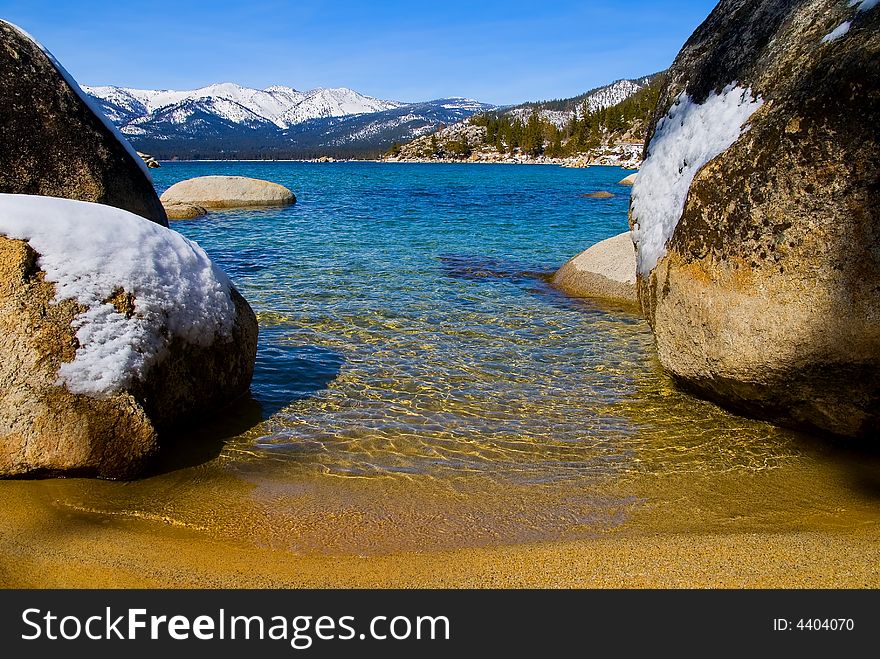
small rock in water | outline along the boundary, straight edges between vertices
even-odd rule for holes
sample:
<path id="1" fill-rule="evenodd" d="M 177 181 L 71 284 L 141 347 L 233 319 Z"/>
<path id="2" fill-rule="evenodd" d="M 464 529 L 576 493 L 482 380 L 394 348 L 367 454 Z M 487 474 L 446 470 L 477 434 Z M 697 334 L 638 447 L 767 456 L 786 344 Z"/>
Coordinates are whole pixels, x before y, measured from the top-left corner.
<path id="1" fill-rule="evenodd" d="M 207 214 L 207 211 L 204 207 L 192 204 L 178 203 L 172 204 L 163 204 L 169 220 L 180 220 L 193 219 Z"/>
<path id="2" fill-rule="evenodd" d="M 627 231 L 598 243 L 570 260 L 554 274 L 552 281 L 554 286 L 571 296 L 583 298 L 600 298 L 633 304 L 638 302 L 636 283 L 636 256 L 631 237 L 631 232 Z"/>
<path id="3" fill-rule="evenodd" d="M 179 182 L 172 186 L 162 194 L 160 199 L 164 205 L 187 204 L 208 208 L 234 208 L 256 206 L 281 206 L 296 203 L 296 197 L 289 189 L 276 183 L 247 177 L 235 176 L 203 176 Z"/>
<path id="4" fill-rule="evenodd" d="M 612 193 L 605 191 L 597 191 L 597 192 L 582 194 L 581 196 L 586 198 L 599 199 L 606 199 L 613 198 L 615 195 Z"/>

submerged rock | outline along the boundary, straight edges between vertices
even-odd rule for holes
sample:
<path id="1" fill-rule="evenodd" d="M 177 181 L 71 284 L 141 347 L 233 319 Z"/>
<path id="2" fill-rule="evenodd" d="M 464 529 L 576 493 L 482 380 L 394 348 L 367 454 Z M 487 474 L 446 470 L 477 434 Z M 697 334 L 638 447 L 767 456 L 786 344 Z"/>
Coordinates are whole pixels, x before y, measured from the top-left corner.
<path id="1" fill-rule="evenodd" d="M 581 194 L 581 196 L 586 198 L 601 199 L 609 199 L 615 197 L 615 194 L 605 191 L 595 191 L 597 192 Z"/>
<path id="2" fill-rule="evenodd" d="M 163 204 L 169 220 L 180 220 L 193 219 L 207 214 L 207 210 L 203 207 L 192 204 L 180 203 L 175 203 L 171 204 Z"/>
<path id="3" fill-rule="evenodd" d="M 35 41 L 10 23 L 0 21 L 0 177 L 0 193 L 32 194 L 92 201 L 124 209 L 167 227 L 167 220 L 144 163 L 111 123 L 102 114 L 91 107 L 87 97 L 64 69 Z"/>
<path id="4" fill-rule="evenodd" d="M 253 310 L 198 246 L 172 231 L 115 208 L 62 199 L 0 195 L 0 332 L 0 476 L 64 473 L 77 473 L 114 478 L 135 476 L 157 450 L 163 433 L 187 418 L 222 407 L 247 391 L 253 371 L 258 329 Z M 112 223 L 114 232 L 101 231 Z"/>
<path id="5" fill-rule="evenodd" d="M 668 73 L 650 133 L 646 159 L 632 192 L 631 219 L 639 251 L 639 295 L 654 332 L 661 362 L 686 387 L 737 410 L 775 422 L 856 437 L 877 437 L 880 433 L 880 197 L 880 158 L 876 128 L 880 123 L 880 11 L 870 3 L 847 3 L 834 0 L 723 0 L 686 43 Z M 836 29 L 847 22 L 848 32 Z"/>
<path id="6" fill-rule="evenodd" d="M 281 206 L 295 203 L 296 199 L 293 193 L 285 187 L 272 182 L 240 176 L 205 176 L 182 181 L 172 186 L 161 195 L 161 202 L 166 205 L 179 204 L 189 204 L 211 209 L 259 206 Z"/>
<path id="7" fill-rule="evenodd" d="M 638 303 L 636 284 L 636 258 L 630 232 L 628 231 L 598 243 L 571 259 L 556 272 L 552 281 L 553 285 L 572 297 L 601 298 L 632 303 Z"/>

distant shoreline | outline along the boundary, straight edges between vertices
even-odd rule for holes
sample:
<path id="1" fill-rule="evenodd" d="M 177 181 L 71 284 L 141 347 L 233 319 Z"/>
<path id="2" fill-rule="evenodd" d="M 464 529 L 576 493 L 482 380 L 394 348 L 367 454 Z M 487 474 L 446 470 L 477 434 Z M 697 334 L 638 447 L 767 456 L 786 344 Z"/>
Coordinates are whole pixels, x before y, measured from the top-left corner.
<path id="1" fill-rule="evenodd" d="M 316 159 L 279 159 L 275 160 L 261 159 L 185 159 L 172 160 L 156 159 L 160 164 L 173 163 L 281 163 L 285 162 L 298 163 L 330 164 L 351 163 L 404 164 L 446 164 L 469 165 L 538 165 L 555 166 L 569 168 L 605 167 L 623 169 L 631 171 L 638 171 L 634 169 L 625 167 L 621 165 L 595 164 L 582 167 L 567 167 L 563 162 L 540 162 L 528 160 L 516 161 L 476 161 L 444 159 L 404 160 L 362 159 L 336 159 L 329 161 L 323 161 Z"/>

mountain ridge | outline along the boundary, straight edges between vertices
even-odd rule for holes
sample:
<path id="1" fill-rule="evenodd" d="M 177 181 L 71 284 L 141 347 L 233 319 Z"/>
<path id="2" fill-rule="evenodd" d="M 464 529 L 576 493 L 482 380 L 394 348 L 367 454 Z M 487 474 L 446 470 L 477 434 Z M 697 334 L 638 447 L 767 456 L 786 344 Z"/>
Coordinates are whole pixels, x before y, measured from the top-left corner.
<path id="1" fill-rule="evenodd" d="M 264 89 L 251 88 L 228 82 L 209 85 L 191 90 L 152 90 L 111 86 L 83 86 L 84 92 L 112 107 L 112 120 L 123 122 L 123 130 L 127 123 L 137 119 L 141 123 L 148 123 L 150 116 L 158 112 L 167 112 L 168 108 L 189 104 L 210 103 L 215 105 L 220 101 L 241 108 L 257 118 L 274 124 L 283 129 L 313 118 L 341 116 L 375 112 L 399 107 L 406 104 L 395 101 L 387 101 L 364 95 L 345 87 L 331 88 L 320 88 L 304 91 L 281 85 L 273 85 Z M 240 117 L 223 113 L 219 116 L 234 121 L 241 121 Z"/>
<path id="2" fill-rule="evenodd" d="M 161 159 L 236 158 L 313 158 L 325 155 L 340 157 L 377 157 L 396 143 L 407 142 L 482 113 L 493 111 L 520 113 L 524 118 L 537 108 L 543 114 L 551 115 L 557 111 L 550 109 L 573 99 L 525 103 L 513 106 L 500 107 L 463 97 L 452 97 L 414 103 L 378 99 L 345 87 L 319 88 L 303 91 L 284 85 L 272 85 L 261 90 L 224 81 L 190 90 L 154 90 L 115 86 L 82 86 L 84 90 L 137 149 Z M 597 103 L 607 103 L 635 92 L 641 79 L 619 80 L 581 95 L 605 94 Z"/>

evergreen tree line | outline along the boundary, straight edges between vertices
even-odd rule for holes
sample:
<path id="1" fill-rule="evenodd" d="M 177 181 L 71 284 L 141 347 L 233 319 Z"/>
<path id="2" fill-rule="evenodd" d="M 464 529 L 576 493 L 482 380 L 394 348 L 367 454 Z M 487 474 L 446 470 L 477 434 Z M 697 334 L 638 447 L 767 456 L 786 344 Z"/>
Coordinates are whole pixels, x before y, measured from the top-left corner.
<path id="1" fill-rule="evenodd" d="M 580 109 L 584 100 L 606 87 L 598 87 L 578 96 L 565 99 L 558 99 L 534 102 L 527 102 L 518 107 L 534 108 L 557 111 L 569 112 Z M 658 77 L 664 75 L 665 71 L 640 78 L 636 81 L 646 85 L 653 85 L 656 81 Z"/>
<path id="2" fill-rule="evenodd" d="M 663 83 L 662 76 L 656 76 L 651 83 L 620 103 L 610 107 L 591 111 L 586 100 L 582 101 L 579 111 L 561 129 L 534 111 L 525 120 L 496 112 L 474 115 L 469 123 L 486 128 L 485 144 L 494 146 L 499 153 L 513 153 L 518 149 L 531 156 L 561 157 L 589 151 L 598 147 L 604 139 L 633 130 L 645 130 L 657 103 Z M 545 109 L 535 105 L 534 110 Z"/>

